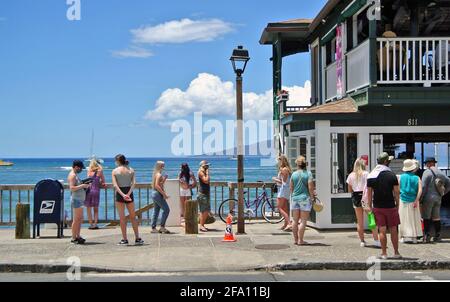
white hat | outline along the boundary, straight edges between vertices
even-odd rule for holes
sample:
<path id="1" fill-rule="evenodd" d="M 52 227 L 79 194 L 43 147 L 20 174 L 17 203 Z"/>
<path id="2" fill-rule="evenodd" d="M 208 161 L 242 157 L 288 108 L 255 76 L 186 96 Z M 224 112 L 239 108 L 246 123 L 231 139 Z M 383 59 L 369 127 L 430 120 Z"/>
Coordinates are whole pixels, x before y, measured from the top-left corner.
<path id="1" fill-rule="evenodd" d="M 403 166 L 402 170 L 405 172 L 415 171 L 413 170 L 417 169 L 417 165 L 415 161 L 411 159 L 408 159 L 403 162 Z"/>

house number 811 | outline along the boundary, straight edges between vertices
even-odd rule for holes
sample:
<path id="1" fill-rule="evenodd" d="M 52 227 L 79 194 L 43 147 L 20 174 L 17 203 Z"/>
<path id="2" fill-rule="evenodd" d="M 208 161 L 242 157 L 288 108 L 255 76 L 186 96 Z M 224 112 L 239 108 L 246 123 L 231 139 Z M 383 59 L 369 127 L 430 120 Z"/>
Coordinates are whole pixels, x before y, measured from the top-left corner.
<path id="1" fill-rule="evenodd" d="M 408 119 L 408 126 L 417 126 L 418 124 L 418 119 Z"/>

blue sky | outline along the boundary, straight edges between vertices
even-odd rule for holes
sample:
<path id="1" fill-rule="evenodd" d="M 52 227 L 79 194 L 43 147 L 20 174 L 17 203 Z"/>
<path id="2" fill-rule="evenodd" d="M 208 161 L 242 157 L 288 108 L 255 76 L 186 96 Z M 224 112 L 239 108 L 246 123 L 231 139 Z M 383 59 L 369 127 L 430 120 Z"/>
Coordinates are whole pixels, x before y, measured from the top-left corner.
<path id="1" fill-rule="evenodd" d="M 262 30 L 268 22 L 304 17 L 314 17 L 326 1 L 243 1 L 171 0 L 167 1 L 139 0 L 132 1 L 106 0 L 81 0 L 81 21 L 70 21 L 65 17 L 68 6 L 65 0 L 1 0 L 0 5 L 0 130 L 0 158 L 29 157 L 69 157 L 89 155 L 91 131 L 95 129 L 95 154 L 108 158 L 120 152 L 132 157 L 172 156 L 170 147 L 174 134 L 166 124 L 175 118 L 191 119 L 193 109 L 201 107 L 211 117 L 221 120 L 234 118 L 230 108 L 220 111 L 221 96 L 230 90 L 225 82 L 234 80 L 229 57 L 233 48 L 240 43 L 250 50 L 251 60 L 244 76 L 244 89 L 254 100 L 250 112 L 261 102 L 270 108 L 267 93 L 271 88 L 271 47 L 258 45 Z M 309 77 L 309 55 L 297 55 L 286 59 L 283 74 L 285 86 L 302 86 Z M 192 111 L 173 113 L 169 105 L 173 100 L 175 107 L 184 99 L 194 103 Z M 210 87 L 195 105 L 198 89 L 206 86 Z M 194 79 L 196 84 L 190 91 L 186 91 Z M 194 35 L 194 41 L 184 37 Z M 165 91 L 166 98 L 160 98 Z M 156 103 L 160 99 L 160 109 Z"/>

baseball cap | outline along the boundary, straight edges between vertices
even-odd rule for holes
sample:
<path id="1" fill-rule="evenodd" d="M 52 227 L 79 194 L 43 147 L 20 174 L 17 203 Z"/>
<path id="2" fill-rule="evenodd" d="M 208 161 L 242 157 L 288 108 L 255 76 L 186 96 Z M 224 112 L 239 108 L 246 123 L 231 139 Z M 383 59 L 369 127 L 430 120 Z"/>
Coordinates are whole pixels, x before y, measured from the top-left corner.
<path id="1" fill-rule="evenodd" d="M 72 166 L 73 167 L 80 167 L 82 169 L 86 168 L 85 167 L 83 162 L 79 160 L 74 160 Z"/>
<path id="2" fill-rule="evenodd" d="M 386 161 L 386 160 L 388 161 L 392 161 L 394 158 L 394 156 L 390 156 L 387 152 L 383 152 L 379 154 L 377 158 L 377 162 L 380 164 Z"/>

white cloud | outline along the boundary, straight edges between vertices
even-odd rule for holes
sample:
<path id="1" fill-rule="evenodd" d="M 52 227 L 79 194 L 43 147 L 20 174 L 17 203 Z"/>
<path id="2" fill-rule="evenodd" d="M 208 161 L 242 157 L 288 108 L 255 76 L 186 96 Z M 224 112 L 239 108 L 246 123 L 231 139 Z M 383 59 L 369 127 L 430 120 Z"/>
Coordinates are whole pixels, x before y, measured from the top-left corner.
<path id="1" fill-rule="evenodd" d="M 112 54 L 114 57 L 123 58 L 145 58 L 153 56 L 153 53 L 146 49 L 134 46 L 130 46 L 132 47 L 123 50 L 113 51 L 112 50 Z"/>
<path id="2" fill-rule="evenodd" d="M 173 20 L 153 26 L 143 26 L 137 29 L 132 29 L 131 32 L 133 36 L 133 43 L 140 43 L 157 44 L 174 43 L 201 42 L 212 41 L 234 30 L 231 24 L 218 19 L 193 20 L 186 18 L 180 20 Z"/>
<path id="3" fill-rule="evenodd" d="M 145 118 L 149 120 L 162 120 L 182 118 L 191 115 L 192 113 L 201 111 L 203 115 L 216 116 L 225 116 L 234 117 L 235 113 L 235 88 L 233 83 L 229 81 L 223 81 L 217 76 L 206 73 L 201 73 L 191 82 L 186 90 L 178 88 L 173 88 L 165 90 L 160 96 L 156 102 L 154 109 L 147 112 Z M 272 115 L 272 90 L 268 90 L 263 93 L 245 92 L 243 96 L 244 100 L 244 118 L 257 120 L 262 119 L 271 119 Z M 282 87 L 290 92 L 290 100 L 288 105 L 309 105 L 310 101 L 310 82 L 306 81 L 304 87 L 298 86 Z"/>

